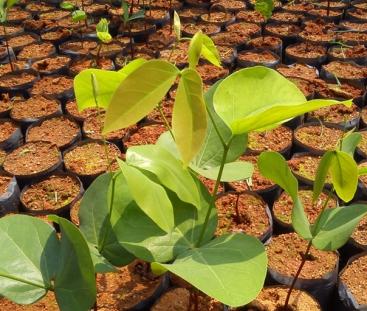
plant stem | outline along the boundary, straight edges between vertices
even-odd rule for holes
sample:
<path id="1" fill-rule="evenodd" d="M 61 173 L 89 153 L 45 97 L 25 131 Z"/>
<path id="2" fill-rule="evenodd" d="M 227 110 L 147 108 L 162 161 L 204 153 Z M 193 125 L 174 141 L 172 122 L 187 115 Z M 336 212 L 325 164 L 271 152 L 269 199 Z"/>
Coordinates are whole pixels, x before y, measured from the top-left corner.
<path id="1" fill-rule="evenodd" d="M 165 126 L 170 133 L 174 141 L 174 136 L 172 130 L 166 117 L 164 114 L 164 112 L 162 108 L 162 103 L 160 102 L 158 106 L 158 109 L 161 117 L 165 125 Z"/>
<path id="2" fill-rule="evenodd" d="M 11 57 L 10 52 L 8 41 L 6 30 L 5 24 L 3 22 L 3 28 L 5 43 L 8 56 L 9 62 L 11 69 L 12 72 L 14 72 L 14 65 L 13 65 Z"/>
<path id="3" fill-rule="evenodd" d="M 285 311 L 286 310 L 289 304 L 289 299 L 290 301 L 291 294 L 294 288 L 299 276 L 301 272 L 303 267 L 307 260 L 307 257 L 311 248 L 312 244 L 312 239 L 308 244 L 305 252 L 302 258 L 301 264 L 300 265 L 293 280 L 289 290 L 287 294 L 284 306 Z"/>
<path id="4" fill-rule="evenodd" d="M 228 153 L 232 141 L 232 137 L 226 146 L 224 146 L 224 150 L 220 167 L 218 174 L 213 192 L 212 192 L 210 205 L 208 209 L 202 229 L 197 244 L 196 242 L 196 247 L 200 247 L 201 244 L 208 224 L 211 211 L 211 210 L 215 205 L 216 198 L 221 179 L 226 161 Z"/>
<path id="5" fill-rule="evenodd" d="M 235 207 L 236 218 L 238 225 L 241 221 L 241 219 L 239 211 L 238 206 L 240 195 L 240 193 L 237 193 L 237 197 Z"/>

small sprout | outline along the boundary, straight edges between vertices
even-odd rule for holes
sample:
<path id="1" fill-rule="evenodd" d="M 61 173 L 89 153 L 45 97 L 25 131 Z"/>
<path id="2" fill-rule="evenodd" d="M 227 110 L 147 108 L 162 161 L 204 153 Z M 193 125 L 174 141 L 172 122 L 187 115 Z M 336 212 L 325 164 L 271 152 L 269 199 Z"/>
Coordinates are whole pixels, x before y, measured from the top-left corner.
<path id="1" fill-rule="evenodd" d="M 102 18 L 99 22 L 96 27 L 97 35 L 98 39 L 102 42 L 106 44 L 112 41 L 112 36 L 110 35 L 108 27 L 109 23 L 106 18 Z"/>
<path id="2" fill-rule="evenodd" d="M 76 10 L 72 12 L 72 18 L 73 22 L 77 22 L 81 21 L 86 20 L 87 16 L 85 12 L 81 10 Z"/>
<path id="3" fill-rule="evenodd" d="M 64 1 L 66 2 L 62 2 L 60 5 L 60 9 L 61 8 L 65 10 L 72 11 L 76 8 L 75 7 L 72 3 L 68 2 Z"/>
<path id="4" fill-rule="evenodd" d="M 255 9 L 258 12 L 267 20 L 271 17 L 274 9 L 274 5 L 273 0 L 256 0 Z"/>

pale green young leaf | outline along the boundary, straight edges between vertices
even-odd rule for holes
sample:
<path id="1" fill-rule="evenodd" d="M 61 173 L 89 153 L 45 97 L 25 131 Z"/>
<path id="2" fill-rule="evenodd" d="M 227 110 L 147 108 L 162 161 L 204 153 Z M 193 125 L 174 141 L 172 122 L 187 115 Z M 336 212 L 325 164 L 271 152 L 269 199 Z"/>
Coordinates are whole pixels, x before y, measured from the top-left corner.
<path id="1" fill-rule="evenodd" d="M 232 182 L 241 180 L 245 180 L 251 178 L 254 170 L 252 163 L 243 161 L 238 161 L 234 162 L 225 163 L 221 179 L 220 181 L 225 182 Z M 196 172 L 205 177 L 212 180 L 216 180 L 219 172 L 220 167 L 219 166 L 206 169 L 196 167 L 192 165 L 190 167 Z"/>
<path id="2" fill-rule="evenodd" d="M 352 157 L 348 154 L 342 151 L 334 151 L 333 156 L 330 168 L 330 173 L 332 181 L 333 186 L 337 194 L 344 202 L 348 202 L 353 199 L 357 189 L 358 183 L 358 169 L 357 164 Z"/>
<path id="3" fill-rule="evenodd" d="M 143 146 L 136 146 L 128 149 L 126 155 L 126 161 L 128 164 L 153 173 L 157 177 L 161 184 L 176 193 L 176 194 L 182 201 L 187 202 L 200 209 L 200 196 L 195 182 L 188 169 L 183 167 L 181 162 L 165 149 L 157 145 L 145 145 Z"/>
<path id="4" fill-rule="evenodd" d="M 94 305 L 96 298 L 96 291 L 95 270 L 88 244 L 79 230 L 70 221 L 52 214 L 49 219 L 59 224 L 61 233 L 59 261 L 58 270 L 55 277 L 54 288 L 56 299 L 61 311 L 84 311 L 88 310 Z"/>
<path id="5" fill-rule="evenodd" d="M 352 156 L 353 156 L 356 148 L 362 139 L 362 137 L 360 133 L 359 133 L 353 132 L 355 133 L 347 133 L 347 134 L 342 140 L 340 144 L 341 146 L 341 151 L 343 151 L 347 153 Z"/>
<path id="6" fill-rule="evenodd" d="M 198 73 L 192 69 L 184 69 L 182 72 L 176 95 L 173 111 L 172 122 L 172 129 L 178 149 L 179 149 L 183 163 L 187 166 L 193 158 L 197 155 L 201 148 L 206 136 L 207 122 L 207 118 L 205 105 L 203 97 L 202 85 L 202 81 Z"/>
<path id="7" fill-rule="evenodd" d="M 160 185 L 151 180 L 138 169 L 131 166 L 120 160 L 118 160 L 119 165 L 128 185 L 130 193 L 137 204 L 148 217 L 163 230 L 166 232 L 170 232 L 174 226 L 174 216 L 172 204 L 164 188 Z"/>
<path id="8" fill-rule="evenodd" d="M 202 36 L 202 31 L 198 31 L 192 38 L 190 42 L 188 53 L 189 67 L 189 68 L 194 69 L 195 69 L 199 61 L 201 53 L 203 43 Z"/>
<path id="9" fill-rule="evenodd" d="M 34 217 L 22 215 L 13 215 L 0 218 L 0 246 L 3 251 L 0 252 L 0 295 L 9 299 L 19 304 L 30 304 L 35 302 L 44 296 L 51 287 L 51 282 L 54 277 L 59 266 L 60 245 L 55 231 L 50 225 L 43 221 Z"/>
<path id="10" fill-rule="evenodd" d="M 176 37 L 176 41 L 179 42 L 181 39 L 181 23 L 180 18 L 177 12 L 175 11 L 174 10 L 173 26 L 175 33 Z"/>
<path id="11" fill-rule="evenodd" d="M 221 59 L 218 51 L 214 43 L 210 37 L 204 34 L 201 34 L 202 38 L 202 43 L 201 56 L 208 61 L 214 65 L 218 67 L 222 66 L 221 65 Z"/>
<path id="12" fill-rule="evenodd" d="M 314 233 L 315 237 L 312 241 L 313 246 L 320 250 L 329 251 L 333 251 L 338 249 L 346 243 L 360 221 L 367 213 L 367 205 L 361 204 L 355 204 L 353 205 L 329 209 L 325 209 L 318 219 L 315 225 L 316 229 Z"/>
<path id="13" fill-rule="evenodd" d="M 338 101 L 320 99 L 308 101 L 300 90 L 291 82 L 274 70 L 266 67 L 256 66 L 237 71 L 222 81 L 219 85 L 214 95 L 214 106 L 217 113 L 231 129 L 233 134 L 239 134 L 261 129 L 284 122 L 294 117 L 319 108 L 339 103 Z M 341 102 L 347 105 L 351 105 L 351 101 Z"/>
<path id="14" fill-rule="evenodd" d="M 241 233 L 235 234 L 227 234 L 216 238 L 205 245 L 182 253 L 177 258 L 172 264 L 164 264 L 156 262 L 152 263 L 153 269 L 160 268 L 164 268 L 183 279 L 193 286 L 209 296 L 229 306 L 234 307 L 242 306 L 250 302 L 255 299 L 263 287 L 267 269 L 267 259 L 265 249 L 261 242 L 255 238 Z"/>
<path id="15" fill-rule="evenodd" d="M 73 22 L 77 22 L 85 20 L 87 17 L 86 13 L 82 10 L 76 10 L 72 12 L 72 18 Z"/>
<path id="16" fill-rule="evenodd" d="M 72 3 L 65 1 L 61 3 L 60 4 L 60 8 L 71 11 L 75 9 L 75 7 Z"/>
<path id="17" fill-rule="evenodd" d="M 159 103 L 170 89 L 179 73 L 179 71 L 175 66 L 168 62 L 160 60 L 151 60 L 146 62 L 129 74 L 127 78 L 122 81 L 113 95 L 106 114 L 105 126 L 103 132 L 105 134 L 115 130 L 125 128 L 134 124 L 139 121 L 153 110 L 155 106 Z"/>
<path id="18" fill-rule="evenodd" d="M 332 161 L 333 156 L 334 158 L 334 152 L 332 151 L 327 151 L 322 157 L 316 172 L 315 180 L 313 186 L 313 202 L 316 202 L 322 192 L 324 188 L 325 183 Z"/>

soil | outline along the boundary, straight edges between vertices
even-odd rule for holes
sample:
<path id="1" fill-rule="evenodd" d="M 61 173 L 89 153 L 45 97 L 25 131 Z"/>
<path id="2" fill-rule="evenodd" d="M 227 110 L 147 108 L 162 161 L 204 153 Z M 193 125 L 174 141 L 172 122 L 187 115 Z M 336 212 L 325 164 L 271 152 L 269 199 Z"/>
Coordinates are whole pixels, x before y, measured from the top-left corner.
<path id="1" fill-rule="evenodd" d="M 14 70 L 19 71 L 17 70 L 22 70 L 28 68 L 28 66 L 27 62 L 23 61 L 18 61 L 18 60 L 13 62 Z M 7 73 L 11 73 L 12 72 L 11 67 L 9 63 L 5 64 L 2 64 L 0 67 L 0 76 L 1 76 Z"/>
<path id="2" fill-rule="evenodd" d="M 325 82 L 321 80 L 316 80 L 314 81 L 315 85 L 315 90 L 321 98 L 329 98 L 333 99 L 334 98 L 339 99 L 337 98 L 346 99 L 354 99 L 363 96 L 365 91 L 362 89 L 346 83 L 343 83 L 339 85 L 337 84 L 328 84 Z"/>
<path id="3" fill-rule="evenodd" d="M 31 59 L 32 60 L 36 60 L 44 58 L 56 53 L 56 50 L 53 44 L 49 43 L 45 42 L 47 43 L 32 44 L 28 45 L 21 50 L 18 55 L 18 59 L 23 60 L 27 60 Z"/>
<path id="4" fill-rule="evenodd" d="M 348 15 L 361 22 L 366 22 L 367 18 L 367 14 L 365 10 L 357 9 L 353 10 L 348 10 Z"/>
<path id="5" fill-rule="evenodd" d="M 252 189 L 249 189 L 248 182 L 244 181 L 238 181 L 229 183 L 229 184 L 235 191 L 240 192 L 250 190 L 257 191 L 262 191 L 267 190 L 274 187 L 275 185 L 273 182 L 263 177 L 260 173 L 258 169 L 257 164 L 258 156 L 248 155 L 244 155 L 246 156 L 242 156 L 238 159 L 241 161 L 246 161 L 251 162 L 254 166 L 254 171 L 252 177 L 252 186 L 249 187 Z"/>
<path id="6" fill-rule="evenodd" d="M 182 30 L 185 33 L 191 36 L 192 36 L 197 32 L 200 30 L 205 34 L 209 36 L 213 35 L 220 32 L 220 27 L 214 24 L 210 24 L 198 23 L 200 24 L 189 23 L 191 24 L 187 24 L 183 25 Z"/>
<path id="7" fill-rule="evenodd" d="M 9 186 L 11 181 L 12 181 L 12 177 L 8 176 L 0 175 L 0 197 L 7 192 Z"/>
<path id="8" fill-rule="evenodd" d="M 57 98 L 63 95 L 64 92 L 68 92 L 73 90 L 73 79 L 65 76 L 45 76 L 35 83 L 31 91 L 32 96 L 37 95 L 41 95 L 55 97 Z"/>
<path id="9" fill-rule="evenodd" d="M 290 80 L 292 82 L 301 90 L 305 97 L 309 98 L 313 96 L 314 94 L 315 85 L 309 80 L 298 77 L 291 77 L 287 79 Z"/>
<path id="10" fill-rule="evenodd" d="M 171 30 L 169 26 L 165 26 L 160 29 L 159 29 L 154 33 L 149 36 L 149 44 L 153 45 L 154 46 L 156 50 L 160 50 L 164 48 L 166 48 L 175 42 L 175 36 L 173 32 L 171 32 Z"/>
<path id="11" fill-rule="evenodd" d="M 21 35 L 9 38 L 8 43 L 10 47 L 12 47 L 15 51 L 24 46 L 25 46 L 29 45 L 38 41 L 38 36 L 29 34 L 24 34 L 22 35 Z"/>
<path id="12" fill-rule="evenodd" d="M 68 41 L 60 45 L 60 49 L 63 51 L 71 51 L 80 55 L 87 55 L 89 54 L 91 50 L 95 49 L 98 45 L 98 43 L 94 41 Z"/>
<path id="13" fill-rule="evenodd" d="M 332 17 L 341 16 L 343 12 L 335 10 L 328 10 L 330 11 L 328 13 L 327 9 L 312 9 L 307 13 L 313 16 L 320 17 Z M 328 14 L 329 13 L 329 16 Z"/>
<path id="14" fill-rule="evenodd" d="M 268 267 L 273 270 L 283 275 L 293 278 L 301 262 L 303 254 L 307 247 L 308 242 L 300 237 L 295 233 L 288 233 L 273 237 L 270 243 L 266 247 L 268 258 Z M 334 252 L 321 251 L 311 247 L 310 253 L 300 274 L 300 279 L 319 279 L 334 270 L 338 263 L 338 254 Z"/>
<path id="15" fill-rule="evenodd" d="M 235 34 L 240 35 L 246 37 L 251 37 L 261 32 L 261 27 L 258 25 L 251 23 L 244 22 L 240 22 L 238 23 L 232 24 L 226 27 L 227 33 L 228 31 L 231 35 Z"/>
<path id="16" fill-rule="evenodd" d="M 40 95 L 36 95 L 26 100 L 19 100 L 15 101 L 12 109 L 10 115 L 13 119 L 18 121 L 23 120 L 36 120 L 42 117 L 48 116 L 54 114 L 58 112 L 60 108 L 59 103 L 55 100 L 46 98 Z"/>
<path id="17" fill-rule="evenodd" d="M 263 132 L 250 132 L 248 138 L 248 147 L 251 153 L 259 154 L 263 151 L 274 151 L 281 152 L 291 146 L 292 142 L 292 130 L 284 126 L 279 126 L 277 128 Z"/>
<path id="18" fill-rule="evenodd" d="M 206 178 L 200 175 L 198 175 L 198 179 L 205 185 L 211 195 L 213 193 L 216 181 Z M 224 187 L 222 183 L 220 183 L 218 189 L 218 194 L 224 192 Z"/>
<path id="19" fill-rule="evenodd" d="M 291 24 L 268 23 L 265 27 L 265 32 L 278 37 L 283 38 L 295 36 L 295 34 L 298 34 L 301 30 L 299 26 Z"/>
<path id="20" fill-rule="evenodd" d="M 65 28 L 58 28 L 58 29 L 51 31 L 46 32 L 42 34 L 41 35 L 42 40 L 56 43 L 62 40 L 66 40 L 71 37 L 72 32 L 69 30 Z"/>
<path id="21" fill-rule="evenodd" d="M 320 162 L 321 158 L 320 156 L 315 156 L 307 154 L 302 155 L 296 154 L 296 156 L 294 156 L 288 161 L 288 165 L 289 165 L 293 173 L 297 175 L 310 181 L 314 181 L 316 174 L 317 169 Z M 326 182 L 330 182 L 330 177 L 328 176 L 327 175 Z"/>
<path id="22" fill-rule="evenodd" d="M 303 15 L 298 13 L 284 12 L 273 12 L 275 13 L 271 16 L 271 20 L 272 22 L 287 23 L 292 23 L 296 24 L 300 23 L 303 19 L 304 17 Z"/>
<path id="23" fill-rule="evenodd" d="M 357 46 L 346 47 L 348 48 L 342 47 L 336 47 L 329 49 L 328 54 L 335 58 L 342 60 L 346 58 L 360 58 L 367 57 L 367 48 L 363 45 L 355 45 Z"/>
<path id="24" fill-rule="evenodd" d="M 335 34 L 334 30 L 336 30 L 336 27 L 331 24 L 327 24 L 322 20 L 311 20 L 313 21 L 306 22 L 303 31 L 299 33 L 300 38 L 303 40 L 321 44 L 329 43 L 331 41 L 335 39 Z"/>
<path id="25" fill-rule="evenodd" d="M 180 17 L 181 21 L 195 20 L 197 19 L 203 14 L 207 13 L 207 10 L 203 8 L 197 7 L 186 7 L 179 11 L 178 13 Z"/>
<path id="26" fill-rule="evenodd" d="M 39 124 L 28 129 L 26 139 L 27 142 L 43 140 L 43 141 L 47 141 L 57 145 L 61 150 L 71 144 L 77 137 L 80 137 L 80 129 L 78 124 L 74 121 L 64 116 L 60 116 L 58 117 L 51 118 L 43 121 Z"/>
<path id="27" fill-rule="evenodd" d="M 351 121 L 359 117 L 359 107 L 354 104 L 350 107 L 340 104 L 335 105 L 319 109 L 308 114 L 309 118 L 316 118 L 322 121 L 337 124 L 341 124 L 345 122 Z"/>
<path id="28" fill-rule="evenodd" d="M 367 23 L 359 23 L 351 21 L 345 20 L 340 23 L 340 26 L 347 29 L 357 31 L 363 31 L 363 32 L 367 31 Z"/>
<path id="29" fill-rule="evenodd" d="M 81 199 L 79 199 L 73 204 L 70 210 L 70 219 L 78 228 L 80 224 L 79 213 L 80 208 L 81 204 Z"/>
<path id="30" fill-rule="evenodd" d="M 103 137 L 101 133 L 103 128 L 105 116 L 105 111 L 100 111 L 102 112 L 97 112 L 88 116 L 84 121 L 83 126 L 83 133 L 86 138 L 97 139 L 103 139 Z M 115 131 L 108 133 L 104 138 L 110 141 L 122 140 L 123 138 L 126 134 L 128 130 L 129 129 L 123 129 Z"/>
<path id="31" fill-rule="evenodd" d="M 20 34 L 24 31 L 22 27 L 18 26 L 6 26 L 5 29 L 5 33 L 3 27 L 0 28 L 0 36 L 2 36 L 2 37 L 6 34 L 7 37 L 11 37 L 15 35 Z"/>
<path id="32" fill-rule="evenodd" d="M 250 37 L 239 32 L 237 33 L 233 32 L 223 32 L 216 34 L 211 37 L 216 46 L 227 46 L 232 48 L 233 47 L 235 48 L 245 44 L 250 38 Z"/>
<path id="33" fill-rule="evenodd" d="M 261 291 L 256 300 L 245 307 L 240 307 L 239 310 L 244 311 L 280 311 L 284 305 L 288 292 L 288 288 L 279 286 L 273 287 L 266 287 Z M 305 292 L 297 289 L 294 289 L 291 294 L 289 306 L 290 306 L 290 311 L 321 311 L 321 308 L 314 298 Z"/>
<path id="34" fill-rule="evenodd" d="M 252 39 L 250 41 L 249 40 L 247 44 L 250 48 L 259 49 L 269 49 L 273 51 L 278 49 L 280 48 L 282 44 L 282 40 L 280 38 L 272 36 L 262 36 L 264 37 L 260 37 Z"/>
<path id="35" fill-rule="evenodd" d="M 366 281 L 367 277 L 367 256 L 365 255 L 354 260 L 351 264 L 346 267 L 340 275 L 340 280 L 346 285 L 348 289 L 352 294 L 356 301 L 361 305 L 367 305 L 367 294 L 366 296 L 367 289 L 367 285 Z"/>
<path id="36" fill-rule="evenodd" d="M 94 114 L 98 111 L 103 111 L 103 109 L 101 108 L 87 108 L 80 112 L 79 111 L 75 100 L 71 100 L 66 103 L 66 112 L 72 116 L 74 118 L 79 121 L 83 121 L 88 117 Z"/>
<path id="37" fill-rule="evenodd" d="M 39 16 L 40 19 L 50 20 L 52 21 L 56 21 L 66 17 L 69 17 L 69 19 L 71 14 L 69 11 L 57 10 L 53 9 L 55 10 L 53 10 L 49 12 L 41 13 Z"/>
<path id="38" fill-rule="evenodd" d="M 313 190 L 299 190 L 298 194 L 309 222 L 312 224 L 315 222 L 327 199 L 328 195 L 325 193 L 321 193 L 321 194 L 317 201 L 313 204 L 312 200 Z M 290 196 L 284 191 L 280 196 L 275 202 L 273 206 L 273 212 L 275 217 L 283 223 L 287 225 L 291 225 L 291 217 L 293 206 L 293 202 Z M 330 198 L 326 208 L 333 208 L 337 206 L 337 202 L 335 198 Z"/>
<path id="39" fill-rule="evenodd" d="M 13 175 L 18 176 L 22 176 L 26 177 L 40 173 L 48 170 L 57 165 L 61 161 L 61 156 L 57 147 L 57 146 L 52 144 L 48 142 L 38 141 L 40 142 L 30 142 L 25 144 L 11 152 L 7 155 L 3 164 L 4 170 Z"/>
<path id="40" fill-rule="evenodd" d="M 240 232 L 260 238 L 269 230 L 270 223 L 269 218 L 266 212 L 266 203 L 260 198 L 250 193 L 237 193 L 229 192 L 220 196 L 219 196 L 216 202 L 216 205 L 218 213 L 218 225 L 216 231 L 216 235 L 219 236 L 225 233 Z"/>
<path id="41" fill-rule="evenodd" d="M 318 58 L 322 57 L 326 55 L 327 50 L 326 46 L 303 43 L 296 43 L 298 44 L 291 45 L 286 48 L 286 53 L 293 58 L 300 58 L 311 59 Z"/>
<path id="42" fill-rule="evenodd" d="M 38 61 L 32 64 L 32 68 L 42 74 L 46 74 L 57 71 L 58 70 L 69 65 L 71 60 L 69 57 L 65 56 L 55 56 L 57 57 L 48 58 L 41 60 Z"/>
<path id="43" fill-rule="evenodd" d="M 170 49 L 167 49 L 160 51 L 160 58 L 164 60 L 169 60 L 170 58 L 171 62 L 174 62 L 177 66 L 181 67 L 185 66 L 188 62 L 188 52 L 189 44 L 188 42 L 185 42 L 178 44 L 176 48 L 174 50 Z"/>
<path id="44" fill-rule="evenodd" d="M 295 65 L 287 66 L 278 66 L 277 71 L 286 77 L 296 77 L 306 79 L 311 81 L 318 78 L 318 75 L 316 69 L 312 67 L 308 66 L 304 64 L 293 64 Z"/>
<path id="45" fill-rule="evenodd" d="M 217 46 L 217 49 L 221 59 L 221 62 L 225 64 L 232 64 L 235 59 L 236 53 L 237 53 L 236 50 L 230 47 L 226 46 Z"/>
<path id="46" fill-rule="evenodd" d="M 153 294 L 160 284 L 162 278 L 156 276 L 151 272 L 149 263 L 147 263 L 137 260 L 126 266 L 118 269 L 118 273 L 97 274 L 97 303 L 99 311 L 127 311 L 135 305 L 145 299 L 149 298 Z"/>
<path id="47" fill-rule="evenodd" d="M 243 51 L 239 53 L 238 54 L 238 61 L 245 62 L 252 62 L 262 64 L 267 64 L 276 63 L 279 59 L 276 55 L 266 50 L 261 51 L 251 50 L 247 51 Z"/>
<path id="48" fill-rule="evenodd" d="M 363 79 L 367 77 L 367 69 L 363 67 L 359 66 L 355 64 L 337 61 L 333 61 L 325 65 L 323 65 L 323 69 L 328 72 L 334 75 L 338 78 L 345 79 Z"/>
<path id="49" fill-rule="evenodd" d="M 67 151 L 64 155 L 64 163 L 67 170 L 82 176 L 91 175 L 96 175 L 104 172 L 108 170 L 108 164 L 110 165 L 114 162 L 116 158 L 121 156 L 119 149 L 114 144 L 108 144 L 108 159 L 106 159 L 105 148 L 103 142 L 96 142 L 92 141 L 80 145 L 73 148 Z"/>
<path id="50" fill-rule="evenodd" d="M 49 291 L 46 296 L 34 304 L 30 305 L 20 305 L 13 302 L 4 298 L 0 298 L 0 309 L 3 311 L 60 311 L 59 307 L 58 306 L 53 292 Z"/>
<path id="51" fill-rule="evenodd" d="M 367 249 L 367 216 L 364 216 L 354 231 L 351 237 L 352 240 L 360 245 L 364 248 Z"/>
<path id="52" fill-rule="evenodd" d="M 70 72 L 75 76 L 76 75 L 80 72 L 85 69 L 92 68 L 96 68 L 100 69 L 109 70 L 113 69 L 114 64 L 112 60 L 107 58 L 99 58 L 98 63 L 95 59 L 91 58 L 82 58 L 78 59 L 74 59 L 69 68 Z"/>
<path id="53" fill-rule="evenodd" d="M 27 209 L 33 211 L 31 212 L 54 211 L 63 208 L 71 203 L 80 195 L 81 187 L 77 179 L 67 175 L 52 175 L 46 179 L 31 185 L 21 194 L 21 201 Z"/>
<path id="54" fill-rule="evenodd" d="M 0 87 L 7 88 L 19 88 L 24 85 L 28 84 L 36 80 L 37 76 L 33 73 L 29 72 L 22 71 L 24 72 L 17 72 L 15 71 L 14 73 L 10 72 L 1 76 L 0 77 Z"/>
<path id="55" fill-rule="evenodd" d="M 167 98 L 161 102 L 161 106 L 163 111 L 163 113 L 169 123 L 170 125 L 171 123 L 172 116 L 173 110 L 174 100 Z M 165 122 L 164 121 L 158 108 L 157 106 L 147 117 L 149 120 L 159 123 Z"/>
<path id="56" fill-rule="evenodd" d="M 196 69 L 199 74 L 204 82 L 216 82 L 217 80 L 225 78 L 229 74 L 229 70 L 226 68 L 222 67 L 218 67 L 211 64 L 204 64 L 197 66 Z"/>
<path id="57" fill-rule="evenodd" d="M 15 132 L 18 128 L 14 122 L 10 120 L 3 120 L 5 121 L 0 120 L 0 143 L 2 143 L 10 138 Z"/>
<path id="58" fill-rule="evenodd" d="M 246 9 L 246 4 L 244 3 L 240 0 L 216 0 L 215 2 L 216 4 L 224 6 L 227 10 L 231 12 L 235 12 L 240 11 Z"/>
<path id="59" fill-rule="evenodd" d="M 188 289 L 184 288 L 173 288 L 164 294 L 155 304 L 151 309 L 151 311 L 168 311 L 166 310 L 175 311 L 194 311 L 192 310 L 201 311 L 223 311 L 223 305 L 218 302 L 203 294 L 198 293 L 198 300 L 197 309 L 194 308 L 194 304 L 193 300 L 195 299 L 192 293 Z M 192 298 L 190 299 L 190 294 Z M 190 305 L 190 300 L 192 301 Z"/>
<path id="60" fill-rule="evenodd" d="M 295 130 L 294 135 L 295 139 L 306 147 L 309 151 L 325 152 L 329 150 L 333 150 L 337 147 L 338 143 L 343 136 L 345 132 L 341 129 L 335 128 L 323 125 L 315 124 L 306 125 L 300 127 Z"/>
<path id="61" fill-rule="evenodd" d="M 259 12 L 255 11 L 241 11 L 236 14 L 236 20 L 240 22 L 246 22 L 258 24 L 262 24 L 265 23 L 265 18 Z"/>
<path id="62" fill-rule="evenodd" d="M 337 37 L 336 35 L 336 40 L 339 41 L 343 42 L 348 45 L 349 44 L 362 44 L 367 42 L 367 33 L 359 33 L 349 32 L 346 32 L 342 33 L 338 33 Z"/>
<path id="63" fill-rule="evenodd" d="M 135 129 L 132 130 L 128 133 L 123 141 L 124 146 L 127 148 L 134 146 L 150 144 L 155 144 L 160 136 L 162 134 L 167 130 L 163 124 L 151 124 L 153 125 L 149 125 Z"/>
<path id="64" fill-rule="evenodd" d="M 7 22 L 12 23 L 21 23 L 23 20 L 32 18 L 31 17 L 31 15 L 29 12 L 22 10 L 18 7 L 14 7 L 10 9 L 9 9 L 7 13 Z"/>
<path id="65" fill-rule="evenodd" d="M 359 149 L 367 158 L 367 131 L 360 131 L 359 133 L 361 134 L 362 138 L 362 139 L 358 145 L 357 149 Z"/>
<path id="66" fill-rule="evenodd" d="M 2 167 L 2 166 L 7 154 L 5 150 L 0 149 L 0 167 Z"/>
<path id="67" fill-rule="evenodd" d="M 214 11 L 209 14 L 209 13 L 201 15 L 201 20 L 202 20 L 206 23 L 210 23 L 220 25 L 224 25 L 230 22 L 234 19 L 232 15 L 225 12 Z"/>
<path id="68" fill-rule="evenodd" d="M 26 10 L 27 10 L 33 13 L 38 13 L 47 12 L 53 10 L 54 8 L 53 6 L 46 3 L 41 3 L 33 2 L 26 5 Z"/>

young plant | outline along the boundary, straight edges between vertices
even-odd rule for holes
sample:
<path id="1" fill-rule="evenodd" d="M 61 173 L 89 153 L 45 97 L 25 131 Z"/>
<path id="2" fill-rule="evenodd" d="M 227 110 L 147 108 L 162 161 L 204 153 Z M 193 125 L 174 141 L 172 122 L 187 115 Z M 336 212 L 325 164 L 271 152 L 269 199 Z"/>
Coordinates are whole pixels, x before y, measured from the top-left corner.
<path id="1" fill-rule="evenodd" d="M 320 250 L 329 251 L 333 251 L 338 249 L 346 243 L 361 219 L 367 214 L 367 205 L 361 204 L 354 204 L 346 206 L 331 208 L 326 208 L 330 199 L 335 191 L 338 197 L 345 202 L 349 202 L 354 196 L 356 192 L 358 183 L 358 170 L 357 165 L 353 158 L 354 150 L 361 139 L 361 135 L 357 133 L 348 133 L 340 142 L 338 149 L 326 152 L 323 156 L 318 167 L 313 189 L 313 202 L 315 203 L 324 189 L 327 176 L 330 176 L 332 188 L 314 224 L 310 224 L 304 210 L 298 194 L 298 183 L 288 166 L 285 159 L 278 153 L 274 152 L 265 152 L 260 155 L 258 165 L 262 175 L 272 180 L 287 192 L 293 200 L 292 223 L 294 230 L 304 239 L 309 242 L 304 253 L 299 267 L 291 283 L 284 305 L 284 310 L 288 310 L 289 301 L 293 290 L 304 265 L 307 260 L 311 247 L 312 246 Z"/>
<path id="2" fill-rule="evenodd" d="M 7 20 L 8 11 L 19 1 L 17 0 L 0 0 L 0 21 L 2 25 L 4 34 L 5 45 L 7 51 L 8 59 L 11 69 L 12 73 L 14 70 L 14 66 L 12 61 L 12 57 L 8 41 L 8 36 L 7 36 L 5 24 L 6 24 Z"/>
<path id="3" fill-rule="evenodd" d="M 98 66 L 100 58 L 100 54 L 103 44 L 107 44 L 111 42 L 112 41 L 112 37 L 109 32 L 109 23 L 106 18 L 101 18 L 99 22 L 96 26 L 96 30 L 97 38 L 99 39 L 99 43 L 97 52 L 96 57 L 96 66 Z"/>
<path id="4" fill-rule="evenodd" d="M 81 2 L 81 9 L 69 2 L 62 2 L 60 5 L 61 8 L 72 12 L 71 16 L 74 23 L 78 23 L 79 25 L 83 20 L 85 28 L 86 32 L 88 29 L 88 24 L 87 15 L 85 11 L 84 10 L 84 4 L 83 0 Z M 80 34 L 82 40 L 83 31 L 81 27 L 80 30 Z M 83 41 L 82 41 L 82 45 L 83 45 Z"/>
<path id="5" fill-rule="evenodd" d="M 121 0 L 121 5 L 123 12 L 121 19 L 122 18 L 124 29 L 128 29 L 129 36 L 130 42 L 131 59 L 134 59 L 134 46 L 132 32 L 132 27 L 131 22 L 145 17 L 145 11 L 143 10 L 137 11 L 139 12 L 134 12 L 134 0 L 132 0 L 132 1 L 130 6 L 126 0 Z"/>

